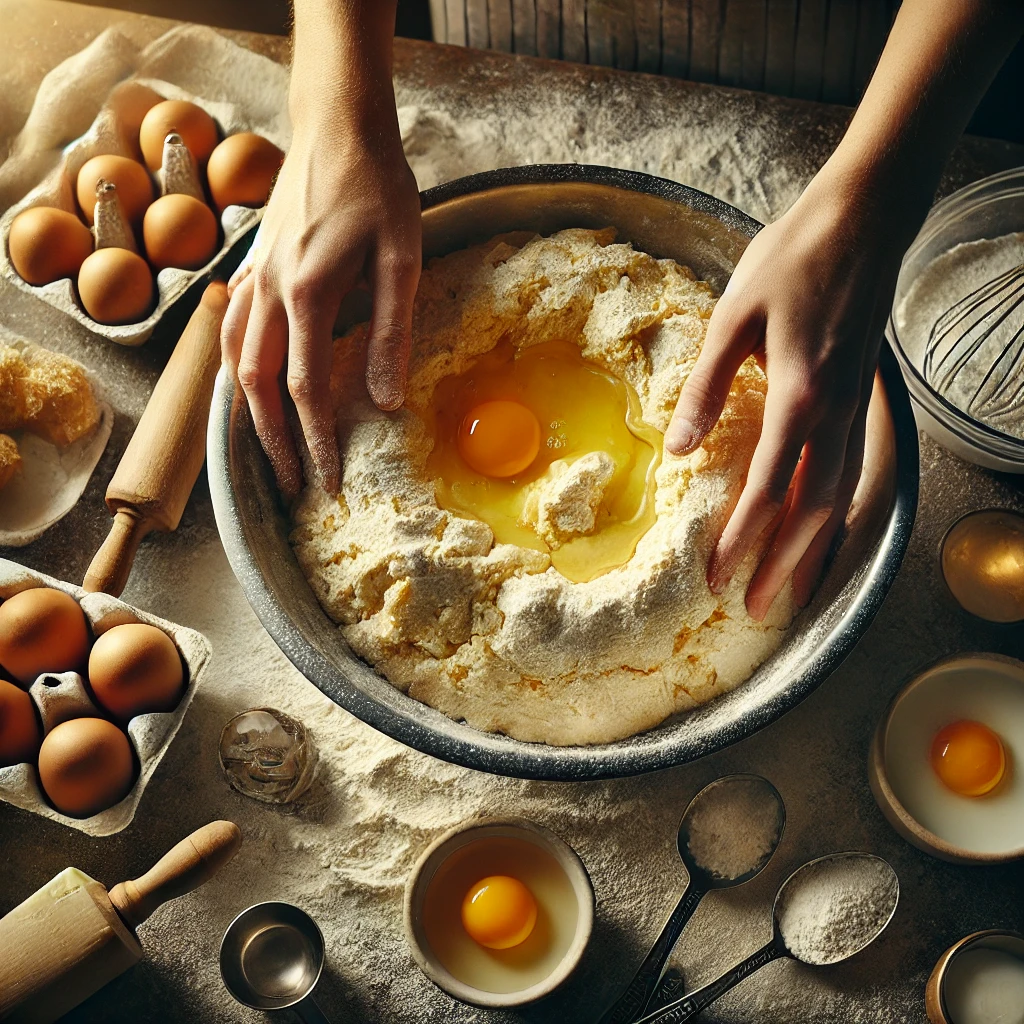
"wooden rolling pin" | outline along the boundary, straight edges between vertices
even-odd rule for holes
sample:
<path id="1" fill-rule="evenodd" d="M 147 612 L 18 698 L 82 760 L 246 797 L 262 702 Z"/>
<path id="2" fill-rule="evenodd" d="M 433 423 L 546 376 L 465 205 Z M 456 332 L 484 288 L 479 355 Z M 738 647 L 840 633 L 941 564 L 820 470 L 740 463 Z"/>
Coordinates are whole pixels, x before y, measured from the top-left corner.
<path id="1" fill-rule="evenodd" d="M 106 492 L 106 503 L 114 518 L 111 531 L 93 559 L 83 582 L 84 590 L 119 596 L 125 587 L 140 542 L 150 530 L 173 531 L 178 524 L 205 458 L 206 432 L 215 379 L 220 365 L 220 329 L 228 304 L 226 283 L 216 280 L 208 286 L 169 359 Z"/>
<path id="2" fill-rule="evenodd" d="M 108 893 L 104 886 L 76 868 L 67 868 L 0 920 L 0 1020 L 6 1024 L 50 1024 L 140 960 L 144 953 L 134 930 L 161 905 L 202 885 L 233 857 L 241 841 L 240 831 L 232 821 L 213 821 L 179 842 L 139 879 L 118 884 Z"/>

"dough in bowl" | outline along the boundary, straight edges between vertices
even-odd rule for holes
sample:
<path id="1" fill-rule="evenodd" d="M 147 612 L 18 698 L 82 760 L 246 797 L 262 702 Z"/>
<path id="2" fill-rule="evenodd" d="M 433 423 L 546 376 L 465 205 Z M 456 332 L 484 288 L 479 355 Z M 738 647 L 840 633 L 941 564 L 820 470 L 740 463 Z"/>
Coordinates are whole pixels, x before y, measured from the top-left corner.
<path id="1" fill-rule="evenodd" d="M 663 433 L 682 385 L 699 351 L 715 299 L 709 286 L 672 260 L 661 260 L 614 241 L 614 230 L 569 229 L 548 237 L 510 234 L 432 261 L 423 273 L 415 305 L 408 396 L 404 409 L 390 415 L 373 409 L 361 385 L 367 326 L 359 325 L 335 343 L 331 388 L 338 415 L 344 479 L 338 496 L 308 486 L 295 506 L 292 539 L 297 558 L 321 603 L 355 653 L 407 694 L 479 729 L 553 745 L 602 744 L 634 735 L 738 686 L 777 648 L 795 613 L 788 584 L 762 624 L 748 617 L 742 600 L 756 561 L 750 556 L 722 596 L 712 595 L 704 579 L 710 553 L 739 494 L 759 434 L 766 387 L 764 374 L 752 358 L 742 365 L 720 421 L 699 450 L 684 458 L 662 453 L 652 480 L 654 517 L 627 561 L 585 582 L 573 582 L 556 569 L 542 540 L 534 547 L 497 542 L 488 523 L 443 508 L 427 462 L 434 446 L 432 400 L 439 381 L 468 371 L 484 353 L 511 344 L 517 353 L 553 341 L 578 344 L 586 361 L 625 381 L 635 391 L 643 421 Z M 540 507 L 556 509 L 537 530 L 557 546 L 559 530 L 600 530 L 600 489 L 608 463 L 599 452 L 585 463 L 559 467 L 559 491 Z"/>

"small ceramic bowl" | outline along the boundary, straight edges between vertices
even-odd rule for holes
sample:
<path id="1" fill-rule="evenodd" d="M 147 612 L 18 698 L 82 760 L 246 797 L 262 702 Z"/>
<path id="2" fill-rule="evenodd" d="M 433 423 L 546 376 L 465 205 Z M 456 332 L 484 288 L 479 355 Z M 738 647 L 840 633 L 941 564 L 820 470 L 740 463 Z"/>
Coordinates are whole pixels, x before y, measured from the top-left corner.
<path id="1" fill-rule="evenodd" d="M 976 619 L 1012 630 L 1020 629 L 1024 617 L 1024 516 L 1015 510 L 1002 508 L 985 508 L 966 513 L 952 522 L 941 540 L 938 550 L 939 571 L 948 600 Z"/>
<path id="2" fill-rule="evenodd" d="M 404 920 L 406 937 L 415 961 L 425 975 L 439 987 L 462 1002 L 485 1008 L 508 1008 L 532 1003 L 550 994 L 568 979 L 579 963 L 589 941 L 593 925 L 594 893 L 588 873 L 578 855 L 561 839 L 543 826 L 523 819 L 483 818 L 458 826 L 441 836 L 424 851 L 411 873 L 405 889 Z M 574 934 L 568 948 L 552 971 L 540 981 L 520 990 L 498 993 L 475 987 L 458 979 L 444 966 L 431 946 L 424 923 L 424 907 L 428 892 L 439 870 L 454 853 L 480 840 L 509 838 L 533 844 L 551 856 L 565 873 L 575 895 L 578 910 Z"/>
<path id="3" fill-rule="evenodd" d="M 914 846 L 940 859 L 963 865 L 988 865 L 1006 863 L 1024 858 L 1024 844 L 994 851 L 981 852 L 945 840 L 926 827 L 910 813 L 897 794 L 887 763 L 886 749 L 893 724 L 901 715 L 937 729 L 944 722 L 926 723 L 930 702 L 923 700 L 927 688 L 946 685 L 951 671 L 989 668 L 1007 679 L 1009 685 L 1018 684 L 1024 689 L 1024 663 L 996 653 L 967 653 L 942 659 L 916 675 L 896 694 L 876 729 L 869 756 L 869 783 L 878 806 L 894 830 Z M 1017 787 L 1023 784 L 1016 776 L 1024 771 L 1024 764 L 1007 748 L 1011 774 L 1008 783 Z M 931 771 L 928 762 L 924 759 L 921 771 Z M 953 715 L 970 718 L 969 712 L 961 715 L 954 708 Z"/>
<path id="4" fill-rule="evenodd" d="M 961 1024 L 950 1015 L 950 1009 L 947 999 L 947 980 L 950 968 L 956 958 L 969 949 L 988 948 L 1008 953 L 1024 961 L 1024 936 L 1016 932 L 991 929 L 973 933 L 960 940 L 943 953 L 928 980 L 925 993 L 925 1007 L 930 1024 Z"/>

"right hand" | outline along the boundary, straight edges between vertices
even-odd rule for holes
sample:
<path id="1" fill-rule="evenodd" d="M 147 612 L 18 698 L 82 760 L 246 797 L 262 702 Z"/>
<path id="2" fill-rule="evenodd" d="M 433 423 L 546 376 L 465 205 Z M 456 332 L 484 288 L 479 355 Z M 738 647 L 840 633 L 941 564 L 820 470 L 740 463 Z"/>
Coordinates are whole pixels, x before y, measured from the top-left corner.
<path id="1" fill-rule="evenodd" d="M 230 303 L 221 333 L 224 364 L 235 373 L 245 395 L 258 434 L 285 498 L 292 499 L 304 483 L 297 445 L 286 420 L 284 386 L 294 405 L 319 482 L 332 495 L 340 487 L 340 462 L 330 390 L 334 323 L 342 300 L 351 289 L 365 285 L 371 293 L 373 306 L 367 355 L 366 382 L 370 397 L 381 410 L 396 410 L 404 400 L 413 304 L 421 266 L 420 206 L 416 182 L 404 156 L 397 130 L 362 131 L 336 117 L 298 129 L 284 162 L 252 251 L 229 282 Z"/>

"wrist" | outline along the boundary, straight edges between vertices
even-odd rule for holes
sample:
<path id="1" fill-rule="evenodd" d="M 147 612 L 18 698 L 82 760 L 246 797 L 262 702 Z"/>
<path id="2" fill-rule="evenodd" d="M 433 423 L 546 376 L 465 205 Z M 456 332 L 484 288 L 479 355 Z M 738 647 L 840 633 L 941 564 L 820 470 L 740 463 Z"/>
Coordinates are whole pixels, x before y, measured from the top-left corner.
<path id="1" fill-rule="evenodd" d="M 810 201 L 828 202 L 853 230 L 876 230 L 905 247 L 913 240 L 931 204 L 937 177 L 892 153 L 866 155 L 845 149 L 841 144 L 811 182 L 805 193 Z"/>
<path id="2" fill-rule="evenodd" d="M 295 20 L 293 62 L 289 93 L 289 112 L 296 132 L 329 130 L 335 124 L 347 132 L 372 132 L 373 128 L 386 125 L 397 133 L 397 121 L 392 80 L 392 44 L 397 0 L 294 0 Z"/>

